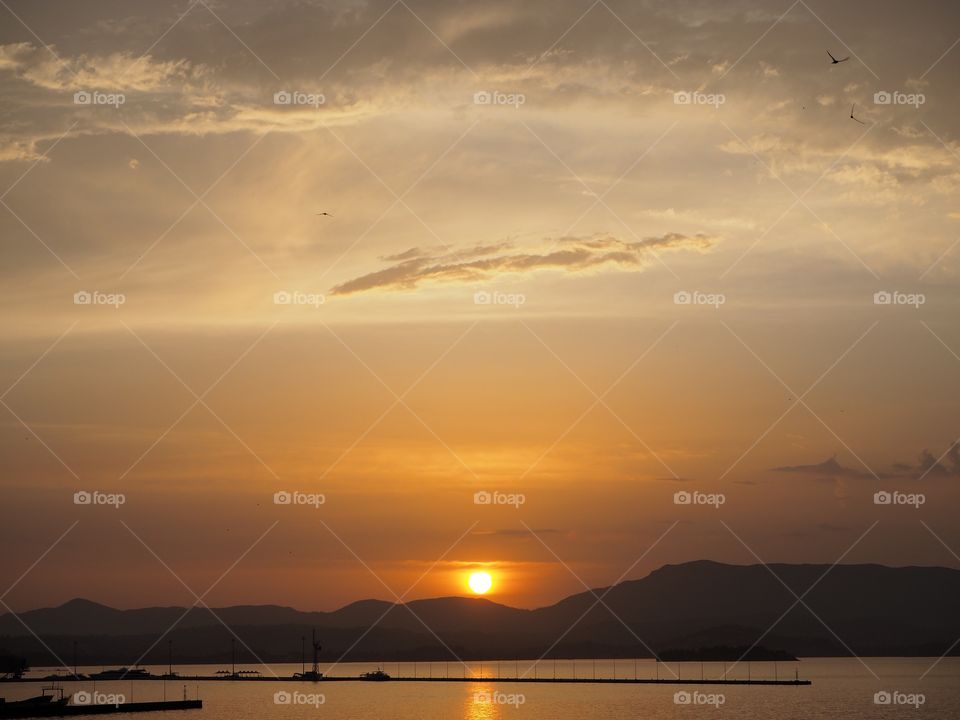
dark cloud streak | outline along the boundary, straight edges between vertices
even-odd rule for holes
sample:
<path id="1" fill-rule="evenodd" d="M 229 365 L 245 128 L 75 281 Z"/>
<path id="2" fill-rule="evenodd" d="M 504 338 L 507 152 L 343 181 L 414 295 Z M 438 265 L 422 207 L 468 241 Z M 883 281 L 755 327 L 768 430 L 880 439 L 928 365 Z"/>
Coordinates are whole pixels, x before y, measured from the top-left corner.
<path id="1" fill-rule="evenodd" d="M 411 290 L 426 282 L 472 282 L 489 279 L 505 273 L 527 273 L 539 270 L 559 270 L 571 273 L 580 273 L 604 266 L 618 267 L 622 269 L 641 269 L 651 262 L 655 252 L 665 250 L 691 250 L 704 252 L 710 249 L 719 239 L 704 234 L 686 235 L 679 233 L 668 233 L 662 236 L 645 238 L 637 241 L 625 241 L 608 234 L 599 234 L 586 237 L 564 237 L 553 242 L 545 239 L 543 250 L 512 251 L 513 243 L 500 243 L 444 253 L 432 253 L 415 248 L 380 259 L 395 263 L 389 267 L 349 280 L 334 287 L 331 295 L 347 295 L 377 290 Z"/>

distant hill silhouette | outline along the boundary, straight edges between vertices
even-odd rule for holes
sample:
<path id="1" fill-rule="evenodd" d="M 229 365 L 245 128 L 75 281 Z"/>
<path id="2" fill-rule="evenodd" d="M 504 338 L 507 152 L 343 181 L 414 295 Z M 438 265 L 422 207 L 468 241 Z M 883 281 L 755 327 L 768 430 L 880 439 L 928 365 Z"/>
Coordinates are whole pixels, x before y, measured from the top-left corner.
<path id="1" fill-rule="evenodd" d="M 78 598 L 60 606 L 20 613 L 21 619 L 64 659 L 71 658 L 76 639 L 80 664 L 129 664 L 162 636 L 144 663 L 166 663 L 168 639 L 173 641 L 175 662 L 228 662 L 231 636 L 221 619 L 264 661 L 299 661 L 301 638 L 317 628 L 326 660 L 337 659 L 352 646 L 346 660 L 453 660 L 445 645 L 462 659 L 535 658 L 550 650 L 548 657 L 650 657 L 649 649 L 668 649 L 673 657 L 714 652 L 711 648 L 745 648 L 759 641 L 766 653 L 802 656 L 871 655 L 941 655 L 960 637 L 960 570 L 935 567 L 888 567 L 876 565 L 798 565 L 744 566 L 698 561 L 661 567 L 644 578 L 593 591 L 604 598 L 602 605 L 591 592 L 572 595 L 553 605 L 532 610 L 512 608 L 481 598 L 452 597 L 410 601 L 403 606 L 379 600 L 358 601 L 333 612 L 303 612 L 283 606 L 239 606 L 213 609 L 192 608 L 168 635 L 164 634 L 186 610 L 177 606 L 119 610 Z M 37 664 L 57 664 L 15 617 L 0 615 L 0 648 Z M 770 571 L 801 596 L 824 575 L 804 599 L 808 611 Z M 242 662 L 256 660 L 243 649 Z"/>

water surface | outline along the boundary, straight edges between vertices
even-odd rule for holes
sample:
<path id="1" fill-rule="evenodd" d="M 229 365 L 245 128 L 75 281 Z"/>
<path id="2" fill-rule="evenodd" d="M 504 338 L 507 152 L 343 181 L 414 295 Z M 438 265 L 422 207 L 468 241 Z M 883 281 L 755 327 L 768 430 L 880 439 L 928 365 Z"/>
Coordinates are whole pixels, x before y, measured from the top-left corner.
<path id="1" fill-rule="evenodd" d="M 512 661 L 469 663 L 466 669 L 455 663 L 389 663 L 383 668 L 394 677 L 468 675 L 482 679 L 470 683 L 242 682 L 139 681 L 63 682 L 64 691 L 122 695 L 126 702 L 201 697 L 204 709 L 171 715 L 136 715 L 202 720 L 339 718 L 355 720 L 394 719 L 399 720 L 461 718 L 468 720 L 493 720 L 497 718 L 527 718 L 531 720 L 581 720 L 585 718 L 757 718 L 787 719 L 846 718 L 853 720 L 902 717 L 960 719 L 960 658 L 947 658 L 930 670 L 937 658 L 837 659 L 805 659 L 798 663 L 778 663 L 775 674 L 782 679 L 798 675 L 813 681 L 813 685 L 800 687 L 540 684 L 494 681 L 498 673 L 503 677 L 535 673 L 532 664 Z M 668 668 L 648 660 L 581 660 L 538 663 L 535 669 L 537 676 L 613 677 L 666 677 L 679 668 L 674 662 Z M 34 683 L 6 683 L 0 686 L 0 695 L 12 700 L 38 694 L 41 685 Z M 757 663 L 728 670 L 730 677 L 774 677 L 773 664 Z M 377 666 L 363 663 L 344 663 L 336 666 L 325 665 L 320 668 L 329 675 L 356 676 Z M 258 670 L 263 674 L 289 675 L 301 669 L 299 664 L 281 664 L 270 666 L 238 665 L 236 669 Z M 220 666 L 174 666 L 179 674 L 213 674 Z M 705 677 L 721 677 L 725 669 L 722 663 L 704 663 L 702 670 Z M 682 677 L 700 677 L 700 663 L 684 663 L 679 669 Z M 875 704 L 875 693 L 891 693 L 891 705 Z M 675 693 L 689 692 L 690 704 L 676 704 Z M 147 666 L 154 673 L 166 672 L 166 666 Z M 46 674 L 51 669 L 37 668 L 30 676 Z M 80 672 L 97 672 L 98 668 L 80 668 Z"/>

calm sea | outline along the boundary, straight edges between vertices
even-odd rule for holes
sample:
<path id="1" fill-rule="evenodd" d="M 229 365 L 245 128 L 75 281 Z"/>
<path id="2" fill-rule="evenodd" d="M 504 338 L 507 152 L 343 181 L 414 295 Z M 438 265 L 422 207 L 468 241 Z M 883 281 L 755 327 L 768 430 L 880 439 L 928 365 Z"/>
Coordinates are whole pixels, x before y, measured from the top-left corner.
<path id="1" fill-rule="evenodd" d="M 201 697 L 204 709 L 138 717 L 231 720 L 242 718 L 305 718 L 322 717 L 367 720 L 395 718 L 399 720 L 462 718 L 466 720 L 525 718 L 532 720 L 580 720 L 584 718 L 735 718 L 812 719 L 939 718 L 954 720 L 960 717 L 960 658 L 943 659 L 934 668 L 935 658 L 865 658 L 862 662 L 855 659 L 806 659 L 796 663 L 738 665 L 728 677 L 793 678 L 795 673 L 814 682 L 812 686 L 791 687 L 598 685 L 584 684 L 539 684 L 481 680 L 469 683 L 336 683 L 141 681 L 61 683 L 66 694 L 84 691 L 97 700 L 142 701 Z M 678 671 L 677 663 L 658 667 L 650 660 L 581 660 L 538 663 L 535 670 L 537 677 L 622 677 L 667 677 Z M 530 663 L 501 662 L 470 663 L 466 669 L 456 663 L 388 663 L 383 669 L 393 676 L 420 677 L 451 675 L 493 678 L 535 673 Z M 719 677 L 725 672 L 723 663 L 685 663 L 678 667 L 682 678 Z M 35 683 L 0 683 L 0 695 L 12 700 L 38 694 L 42 685 Z M 370 664 L 346 663 L 320 668 L 329 675 L 354 676 L 377 667 Z M 259 670 L 262 675 L 289 675 L 300 670 L 300 665 L 283 664 L 271 666 L 237 665 L 236 670 Z M 174 666 L 179 674 L 211 674 L 222 667 L 208 666 Z M 152 672 L 166 673 L 166 666 L 148 666 Z M 29 674 L 37 677 L 51 671 L 40 668 Z M 79 672 L 97 672 L 98 668 L 81 668 Z"/>

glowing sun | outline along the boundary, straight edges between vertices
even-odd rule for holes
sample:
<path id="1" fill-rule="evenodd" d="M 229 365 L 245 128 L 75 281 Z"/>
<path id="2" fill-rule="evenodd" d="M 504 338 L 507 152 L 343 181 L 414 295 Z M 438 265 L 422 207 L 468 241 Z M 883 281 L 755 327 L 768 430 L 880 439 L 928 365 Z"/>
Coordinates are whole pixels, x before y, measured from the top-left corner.
<path id="1" fill-rule="evenodd" d="M 471 590 L 476 594 L 485 594 L 492 588 L 492 578 L 490 574 L 486 572 L 481 572 L 474 572 L 469 576 L 468 583 Z"/>

